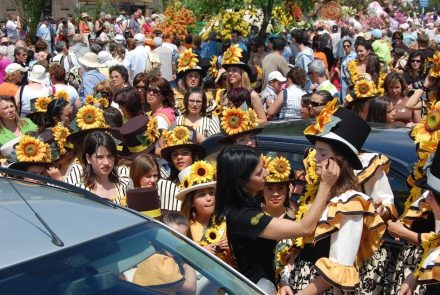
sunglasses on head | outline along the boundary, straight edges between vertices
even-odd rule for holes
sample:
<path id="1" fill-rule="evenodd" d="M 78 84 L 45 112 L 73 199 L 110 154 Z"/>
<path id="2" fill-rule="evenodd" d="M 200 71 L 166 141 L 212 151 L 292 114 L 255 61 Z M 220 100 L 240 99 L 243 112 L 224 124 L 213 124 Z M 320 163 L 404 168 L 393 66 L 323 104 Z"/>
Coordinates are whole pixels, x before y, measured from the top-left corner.
<path id="1" fill-rule="evenodd" d="M 161 90 L 157 88 L 155 88 L 147 87 L 146 90 L 147 94 L 148 93 L 152 92 L 153 94 L 157 95 L 161 94 Z"/>

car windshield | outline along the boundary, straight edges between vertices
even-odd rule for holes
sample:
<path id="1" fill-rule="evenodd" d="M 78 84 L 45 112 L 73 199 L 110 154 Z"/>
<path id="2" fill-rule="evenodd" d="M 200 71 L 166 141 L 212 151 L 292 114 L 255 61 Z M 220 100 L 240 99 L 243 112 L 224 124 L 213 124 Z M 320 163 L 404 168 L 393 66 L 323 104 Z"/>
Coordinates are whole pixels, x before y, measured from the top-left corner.
<path id="1" fill-rule="evenodd" d="M 76 246 L 5 269 L 0 272 L 0 294 L 97 294 L 131 294 L 135 293 L 150 294 L 262 294 L 244 279 L 232 270 L 228 269 L 216 259 L 202 252 L 184 239 L 158 223 L 150 221 L 93 240 Z"/>

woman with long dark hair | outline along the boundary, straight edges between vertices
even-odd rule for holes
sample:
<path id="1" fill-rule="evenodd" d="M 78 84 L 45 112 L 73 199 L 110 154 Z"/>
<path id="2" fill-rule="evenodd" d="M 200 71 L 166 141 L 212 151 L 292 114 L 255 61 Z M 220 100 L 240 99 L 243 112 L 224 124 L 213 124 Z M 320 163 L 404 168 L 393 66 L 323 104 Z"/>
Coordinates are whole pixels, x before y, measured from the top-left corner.
<path id="1" fill-rule="evenodd" d="M 406 65 L 403 72 L 403 76 L 410 92 L 416 89 L 422 88 L 425 77 L 425 72 L 424 65 L 425 61 L 422 52 L 418 50 L 413 50 L 415 51 L 410 51 Z"/>
<path id="2" fill-rule="evenodd" d="M 325 206 L 330 189 L 339 174 L 339 168 L 333 160 L 327 160 L 323 168 L 322 179 L 315 201 L 304 218 L 299 222 L 278 218 L 274 218 L 264 213 L 260 203 L 256 197 L 264 188 L 264 179 L 267 174 L 261 155 L 256 149 L 250 147 L 238 145 L 230 145 L 220 152 L 217 159 L 217 177 L 215 209 L 216 220 L 219 222 L 226 217 L 229 245 L 235 258 L 236 266 L 239 271 L 269 294 L 276 294 L 275 281 L 275 274 L 273 266 L 274 260 L 274 250 L 277 240 L 302 236 L 312 233 Z"/>

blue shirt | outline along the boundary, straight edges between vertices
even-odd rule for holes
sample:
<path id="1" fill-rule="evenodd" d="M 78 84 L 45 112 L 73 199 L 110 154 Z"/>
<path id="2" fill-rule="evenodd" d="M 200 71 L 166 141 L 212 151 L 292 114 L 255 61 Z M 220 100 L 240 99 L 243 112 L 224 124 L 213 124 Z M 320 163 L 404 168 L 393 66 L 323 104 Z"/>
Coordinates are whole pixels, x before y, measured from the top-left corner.
<path id="1" fill-rule="evenodd" d="M 94 93 L 94 89 L 97 84 L 102 81 L 108 80 L 106 76 L 105 76 L 100 72 L 96 69 L 94 69 L 84 73 L 82 76 L 82 84 L 80 92 L 80 99 L 83 103 L 85 101 L 84 100 L 87 95 L 91 95 Z"/>

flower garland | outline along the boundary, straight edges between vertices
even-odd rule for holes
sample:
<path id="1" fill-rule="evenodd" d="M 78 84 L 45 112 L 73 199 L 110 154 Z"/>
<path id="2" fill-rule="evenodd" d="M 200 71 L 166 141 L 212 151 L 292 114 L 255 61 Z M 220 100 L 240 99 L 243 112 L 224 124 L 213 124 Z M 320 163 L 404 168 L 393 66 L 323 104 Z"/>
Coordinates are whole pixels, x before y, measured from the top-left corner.
<path id="1" fill-rule="evenodd" d="M 66 138 L 71 134 L 69 129 L 68 128 L 64 126 L 62 122 L 60 122 L 56 124 L 56 126 L 51 129 L 51 130 L 53 134 L 58 146 L 60 155 L 64 155 L 66 152 L 64 146 L 66 142 Z"/>
<path id="2" fill-rule="evenodd" d="M 351 86 L 352 85 L 356 85 L 356 82 L 361 79 L 363 75 L 359 74 L 359 69 L 358 71 L 359 63 L 358 59 L 353 59 L 348 63 L 347 67 L 350 77 Z M 385 71 L 381 70 L 379 74 L 378 82 L 376 86 L 377 93 L 378 93 L 383 96 L 384 92 L 384 86 L 383 88 L 385 78 L 387 74 Z"/>

